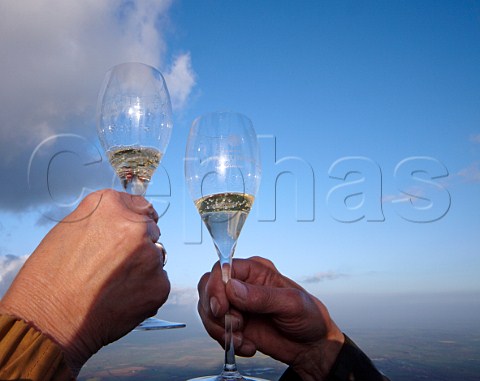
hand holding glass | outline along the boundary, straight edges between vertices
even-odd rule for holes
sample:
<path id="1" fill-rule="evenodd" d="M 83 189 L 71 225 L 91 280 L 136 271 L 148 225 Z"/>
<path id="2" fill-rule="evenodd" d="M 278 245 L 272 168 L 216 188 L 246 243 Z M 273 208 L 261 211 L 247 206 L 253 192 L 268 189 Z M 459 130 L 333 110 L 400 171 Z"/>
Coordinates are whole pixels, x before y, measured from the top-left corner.
<path id="1" fill-rule="evenodd" d="M 112 166 L 120 179 L 125 190 L 129 193 L 144 196 L 153 174 L 160 163 L 169 142 L 173 124 L 170 98 L 165 81 L 161 73 L 153 67 L 140 63 L 124 63 L 113 67 L 106 74 L 99 94 L 97 106 L 97 130 L 100 141 Z M 186 325 L 182 323 L 171 323 L 151 318 L 142 323 L 138 328 L 144 330 L 181 327 Z"/>
<path id="2" fill-rule="evenodd" d="M 189 134 L 186 151 L 185 166 L 185 175 L 187 184 L 195 204 L 212 238 L 220 260 L 223 282 L 227 283 L 230 278 L 232 260 L 238 237 L 252 206 L 260 182 L 261 172 L 257 137 L 251 121 L 243 115 L 231 112 L 210 113 L 195 120 Z M 218 376 L 203 377 L 195 379 L 209 381 L 240 380 L 244 381 L 261 380 L 257 378 L 243 377 L 236 368 L 230 314 L 225 315 L 225 360 L 223 372 Z"/>

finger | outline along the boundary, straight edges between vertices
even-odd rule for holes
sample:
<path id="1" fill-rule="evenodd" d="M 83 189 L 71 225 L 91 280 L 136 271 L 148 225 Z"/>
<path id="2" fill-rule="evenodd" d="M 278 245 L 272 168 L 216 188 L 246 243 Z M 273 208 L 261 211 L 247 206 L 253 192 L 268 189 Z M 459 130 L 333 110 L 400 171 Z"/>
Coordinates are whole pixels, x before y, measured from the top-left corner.
<path id="1" fill-rule="evenodd" d="M 149 287 L 145 291 L 141 297 L 144 300 L 149 300 L 148 308 L 145 312 L 146 316 L 143 316 L 143 319 L 153 316 L 157 313 L 159 308 L 167 301 L 171 288 L 167 272 L 160 267 L 156 275 L 147 283 Z"/>
<path id="2" fill-rule="evenodd" d="M 305 293 L 301 290 L 294 288 L 284 288 L 263 286 L 259 286 L 245 283 L 236 279 L 231 279 L 226 286 L 226 293 L 231 304 L 241 311 L 262 314 L 274 314 L 287 317 L 292 316 L 301 315 L 304 310 L 306 299 Z"/>
<path id="3" fill-rule="evenodd" d="M 261 257 L 256 256 L 246 259 L 233 259 L 232 270 L 232 277 L 245 281 L 249 279 L 256 278 L 258 275 L 275 274 L 275 273 L 280 274 L 279 272 L 271 261 Z"/>
<path id="4" fill-rule="evenodd" d="M 222 323 L 225 319 L 217 319 L 212 316 L 209 311 L 204 308 L 201 301 L 198 301 L 197 309 L 203 324 L 208 334 L 214 339 L 221 345 L 223 345 L 224 339 L 224 335 L 225 329 Z"/>
<path id="5" fill-rule="evenodd" d="M 215 314 L 213 313 L 211 305 L 204 302 L 203 298 L 200 298 L 197 307 L 200 316 L 205 326 L 210 325 L 215 325 L 221 327 L 223 330 L 225 326 L 225 315 L 221 314 Z M 230 316 L 230 321 L 232 326 L 232 330 L 235 332 L 243 330 L 244 326 L 244 318 L 240 312 L 232 308 L 229 312 Z"/>
<path id="6" fill-rule="evenodd" d="M 171 285 L 168 277 L 168 273 L 164 270 L 162 269 L 160 273 L 157 289 L 159 291 L 157 292 L 159 300 L 159 309 L 167 300 L 171 289 Z"/>
<path id="7" fill-rule="evenodd" d="M 237 345 L 235 345 L 235 351 L 237 355 L 244 357 L 250 357 L 254 356 L 257 350 L 256 344 L 250 340 L 244 337 L 243 336 L 241 342 Z M 235 340 L 234 343 L 236 344 Z"/>
<path id="8" fill-rule="evenodd" d="M 225 291 L 225 286 L 223 282 L 219 263 L 217 262 L 213 267 L 211 272 L 204 275 L 200 281 L 198 286 L 198 290 L 202 308 L 216 317 L 221 317 L 225 315 L 229 307 L 229 303 Z"/>
<path id="9" fill-rule="evenodd" d="M 258 256 L 254 256 L 247 259 L 253 262 L 255 262 L 264 266 L 276 272 L 279 272 L 273 263 L 273 262 L 265 258 Z"/>
<path id="10" fill-rule="evenodd" d="M 302 287 L 290 279 L 281 274 L 270 260 L 258 256 L 245 259 L 234 259 L 232 267 L 232 278 L 238 279 L 249 284 L 269 286 L 271 287 L 292 288 L 303 290 Z"/>
<path id="11" fill-rule="evenodd" d="M 146 231 L 147 235 L 153 243 L 156 243 L 159 239 L 161 235 L 160 229 L 159 228 L 155 221 L 151 219 L 147 219 L 146 222 Z"/>
<path id="12" fill-rule="evenodd" d="M 127 208 L 131 210 L 137 214 L 146 216 L 156 222 L 158 222 L 159 216 L 152 204 L 145 199 L 144 197 L 136 195 L 132 195 L 125 193 L 121 193 L 124 202 Z"/>
<path id="13" fill-rule="evenodd" d="M 200 317 L 205 328 L 208 334 L 215 340 L 223 347 L 225 343 L 225 321 L 226 319 L 224 315 L 220 318 L 216 318 L 204 310 L 199 301 L 197 306 Z M 241 315 L 236 311 L 231 311 L 229 318 L 231 326 L 232 326 L 233 340 L 235 348 L 239 348 L 243 343 L 243 338 L 244 340 L 242 329 L 243 329 Z"/>
<path id="14" fill-rule="evenodd" d="M 199 313 L 201 312 L 207 314 L 209 313 L 210 309 L 210 304 L 209 306 L 210 301 L 208 296 L 207 293 L 206 286 L 208 282 L 209 276 L 210 278 L 210 273 L 205 273 L 201 278 L 197 286 L 199 297 L 198 307 Z"/>
<path id="15" fill-rule="evenodd" d="M 168 276 L 168 274 L 160 265 L 157 274 L 152 280 L 153 284 L 154 285 L 150 287 L 149 291 L 155 303 L 157 310 L 165 303 L 168 298 L 171 289 L 171 285 Z"/>
<path id="16" fill-rule="evenodd" d="M 220 326 L 224 326 L 224 317 L 227 311 L 232 315 L 232 329 L 235 331 L 243 328 L 243 317 L 240 312 L 232 308 L 233 309 L 228 310 L 229 305 L 225 292 L 224 284 L 215 277 L 217 267 L 215 265 L 211 273 L 205 273 L 201 278 L 198 284 L 199 301 L 198 305 L 199 313 L 206 319 L 214 320 L 220 322 Z"/>
<path id="17" fill-rule="evenodd" d="M 142 266 L 141 270 L 139 270 L 139 276 L 146 278 L 151 277 L 155 278 L 159 276 L 165 276 L 163 268 L 165 259 L 164 254 L 163 247 L 160 247 L 157 243 L 151 242 L 142 245 L 136 252 L 132 253 L 132 262 L 135 262 Z"/>
<path id="18" fill-rule="evenodd" d="M 163 258 L 159 254 L 159 250 L 153 242 L 147 245 L 143 245 L 141 249 L 133 253 L 129 261 L 124 265 L 129 267 L 128 271 L 129 277 L 128 282 L 125 283 L 128 292 L 124 293 L 127 298 L 133 298 L 137 300 L 141 312 L 148 315 L 142 317 L 144 318 L 155 315 L 157 311 L 167 300 L 171 286 L 169 281 L 167 272 L 163 268 Z"/>
<path id="19" fill-rule="evenodd" d="M 228 310 L 229 306 L 228 300 L 225 293 L 225 289 L 223 283 L 218 284 L 213 282 L 208 282 L 208 284 L 202 293 L 199 293 L 200 300 L 203 310 L 210 314 L 216 318 L 220 318 L 224 316 Z"/>
<path id="20" fill-rule="evenodd" d="M 201 314 L 203 314 L 205 317 L 214 318 L 222 316 L 224 315 L 220 313 L 220 303 L 218 299 L 222 292 L 220 287 L 218 287 L 218 291 L 216 291 L 216 287 L 211 281 L 212 273 L 205 273 L 201 278 L 199 282 L 197 287 L 199 295 L 199 305 L 198 303 L 199 313 L 201 308 Z"/>

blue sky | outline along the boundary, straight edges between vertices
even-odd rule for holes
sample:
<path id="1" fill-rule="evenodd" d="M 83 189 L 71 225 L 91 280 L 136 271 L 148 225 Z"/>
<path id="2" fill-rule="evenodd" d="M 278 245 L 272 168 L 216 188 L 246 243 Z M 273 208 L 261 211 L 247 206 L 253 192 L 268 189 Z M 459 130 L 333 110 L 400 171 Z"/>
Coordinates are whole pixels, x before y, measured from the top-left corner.
<path id="1" fill-rule="evenodd" d="M 240 239 L 237 255 L 261 254 L 274 260 L 280 268 L 298 280 L 311 279 L 307 287 L 320 291 L 339 291 L 360 290 L 378 292 L 478 290 L 476 271 L 480 265 L 473 236 L 478 227 L 478 203 L 474 195 L 479 189 L 476 167 L 480 151 L 478 140 L 480 116 L 479 104 L 480 30 L 478 4 L 466 2 L 346 2 L 280 2 L 230 2 L 221 6 L 216 2 L 204 2 L 200 8 L 190 2 L 176 3 L 172 9 L 172 18 L 183 27 L 176 43 L 190 52 L 197 77 L 197 85 L 192 98 L 192 108 L 202 113 L 214 109 L 235 109 L 251 116 L 259 134 L 276 137 L 277 161 L 285 157 L 287 162 L 275 164 L 270 147 L 264 147 L 264 182 L 254 211 Z M 394 175 L 395 168 L 402 160 L 425 156 L 435 160 L 434 166 L 421 160 L 419 170 L 426 170 L 425 179 L 429 179 L 447 170 L 449 176 L 433 180 L 443 188 L 437 191 L 426 183 L 422 190 L 435 199 L 439 216 L 446 210 L 444 195 L 450 194 L 450 207 L 444 217 L 433 223 L 408 222 L 398 214 L 399 208 L 392 200 L 402 198 L 401 191 L 418 186 L 418 181 Z M 352 192 L 364 190 L 366 198 L 376 197 L 381 182 L 383 200 L 364 207 L 366 218 L 354 223 L 343 223 L 332 218 L 345 212 L 348 216 L 356 213 L 334 203 L 330 206 L 326 198 L 330 190 L 343 182 L 329 177 L 329 169 L 337 160 L 358 156 L 370 159 L 357 179 L 365 178 L 365 184 L 348 188 Z M 315 177 L 315 221 L 296 222 L 294 178 L 305 188 L 311 183 L 299 174 L 309 165 Z M 258 222 L 260 204 L 268 206 L 273 204 L 271 180 L 283 170 L 297 170 L 296 175 L 282 175 L 277 184 L 277 221 Z M 381 206 L 384 222 L 366 222 L 369 213 L 375 215 Z M 314 274 L 338 274 L 314 284 Z M 174 147 L 165 159 L 166 166 L 175 158 Z M 188 252 L 197 252 L 199 247 L 187 247 Z M 310 202 L 303 200 L 301 206 L 308 209 Z M 211 248 L 206 241 L 201 250 Z M 415 210 L 419 220 L 423 213 Z"/>
<path id="2" fill-rule="evenodd" d="M 223 1 L 158 1 L 149 3 L 103 2 L 66 7 L 61 1 L 50 0 L 52 6 L 32 11 L 35 2 L 4 1 L 0 6 L 0 46 L 4 52 L 0 65 L 5 85 L 0 90 L 3 107 L 1 122 L 2 173 L 6 173 L 0 205 L 0 281 L 4 288 L 20 260 L 31 252 L 51 226 L 44 215 L 58 217 L 69 208 L 59 207 L 59 200 L 74 201 L 82 188 L 97 189 L 112 185 L 113 174 L 105 161 L 87 168 L 71 156 L 57 166 L 54 199 L 46 197 L 42 181 L 45 160 L 60 147 L 71 144 L 83 157 L 96 157 L 100 145 L 95 135 L 94 112 L 97 92 L 104 72 L 118 62 L 137 60 L 155 65 L 165 74 L 174 102 L 175 124 L 170 144 L 163 160 L 163 169 L 155 176 L 148 195 L 159 210 L 169 206 L 160 221 L 162 239 L 169 252 L 168 271 L 173 287 L 170 305 L 195 303 L 195 286 L 201 275 L 210 269 L 217 257 L 205 230 L 201 244 L 200 222 L 183 182 L 183 157 L 188 131 L 194 118 L 206 112 L 230 109 L 249 115 L 262 141 L 263 182 L 253 210 L 240 237 L 236 257 L 259 255 L 269 258 L 286 274 L 319 296 L 367 294 L 371 295 L 480 293 L 478 241 L 480 218 L 480 7 L 479 1 Z M 44 146 L 34 161 L 33 188 L 27 183 L 28 159 L 45 138 L 68 132 L 84 139 L 58 137 L 54 144 Z"/>

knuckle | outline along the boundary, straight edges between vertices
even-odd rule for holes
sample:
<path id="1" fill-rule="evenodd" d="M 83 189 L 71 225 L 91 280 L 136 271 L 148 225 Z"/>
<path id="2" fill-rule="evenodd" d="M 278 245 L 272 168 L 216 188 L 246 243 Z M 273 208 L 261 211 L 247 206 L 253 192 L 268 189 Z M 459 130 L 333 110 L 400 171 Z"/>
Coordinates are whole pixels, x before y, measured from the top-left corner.
<path id="1" fill-rule="evenodd" d="M 104 200 L 109 202 L 118 201 L 119 197 L 119 193 L 116 191 L 112 189 L 103 189 L 90 194 L 93 196 L 102 200 Z"/>
<path id="2" fill-rule="evenodd" d="M 80 205 L 85 208 L 92 210 L 94 210 L 98 207 L 103 206 L 109 206 L 112 204 L 118 203 L 119 197 L 119 192 L 111 189 L 102 189 L 89 194 L 85 197 Z"/>
<path id="3" fill-rule="evenodd" d="M 271 261 L 268 259 L 258 256 L 254 256 L 250 258 L 253 261 L 261 264 L 264 266 L 273 270 L 276 270 L 276 268 L 272 261 Z"/>
<path id="4" fill-rule="evenodd" d="M 289 289 L 285 289 L 285 299 L 284 297 L 285 302 L 283 305 L 286 314 L 287 313 L 298 314 L 299 312 L 304 311 L 309 300 L 306 294 L 300 290 L 291 288 Z"/>
<path id="5" fill-rule="evenodd" d="M 213 266 L 211 272 L 218 271 L 220 271 L 220 263 L 218 260 Z"/>
<path id="6" fill-rule="evenodd" d="M 210 272 L 206 272 L 208 273 L 203 274 L 203 276 L 201 277 L 197 286 L 197 290 L 199 293 L 199 294 L 203 293 L 204 290 L 206 285 L 208 282 L 210 276 Z"/>

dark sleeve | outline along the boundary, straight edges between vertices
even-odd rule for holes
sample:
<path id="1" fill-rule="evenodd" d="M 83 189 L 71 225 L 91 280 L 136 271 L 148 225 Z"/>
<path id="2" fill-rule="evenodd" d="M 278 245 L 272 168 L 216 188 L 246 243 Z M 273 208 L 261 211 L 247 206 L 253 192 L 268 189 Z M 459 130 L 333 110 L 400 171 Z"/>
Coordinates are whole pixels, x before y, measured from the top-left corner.
<path id="1" fill-rule="evenodd" d="M 295 372 L 290 366 L 282 375 L 279 381 L 302 381 L 300 377 Z"/>
<path id="2" fill-rule="evenodd" d="M 329 374 L 325 381 L 388 381 L 390 380 L 379 372 L 365 353 L 363 353 L 360 349 L 349 337 L 345 335 L 345 341 Z M 278 381 L 302 381 L 300 377 L 295 372 L 290 366 Z"/>

